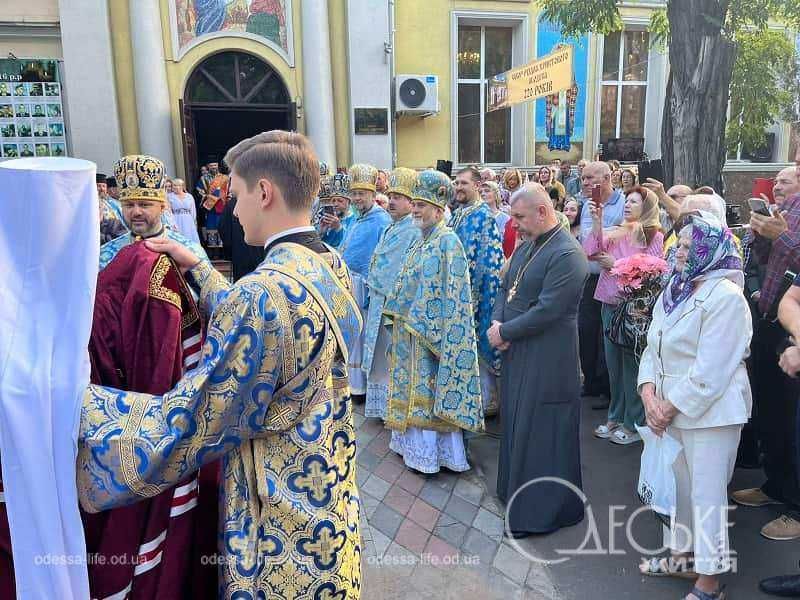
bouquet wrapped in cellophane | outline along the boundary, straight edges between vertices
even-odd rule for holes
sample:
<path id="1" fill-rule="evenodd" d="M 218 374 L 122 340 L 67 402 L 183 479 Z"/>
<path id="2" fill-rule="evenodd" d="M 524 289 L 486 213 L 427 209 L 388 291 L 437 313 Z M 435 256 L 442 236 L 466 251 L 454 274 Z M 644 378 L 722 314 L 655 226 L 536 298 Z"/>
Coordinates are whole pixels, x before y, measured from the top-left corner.
<path id="1" fill-rule="evenodd" d="M 639 360 L 646 346 L 647 333 L 652 317 L 652 310 L 656 300 L 663 288 L 663 276 L 669 269 L 668 263 L 660 257 L 643 254 L 636 254 L 629 257 L 617 260 L 610 272 L 619 282 L 621 302 L 617 305 L 606 333 L 607 336 L 613 343 L 631 349 Z"/>

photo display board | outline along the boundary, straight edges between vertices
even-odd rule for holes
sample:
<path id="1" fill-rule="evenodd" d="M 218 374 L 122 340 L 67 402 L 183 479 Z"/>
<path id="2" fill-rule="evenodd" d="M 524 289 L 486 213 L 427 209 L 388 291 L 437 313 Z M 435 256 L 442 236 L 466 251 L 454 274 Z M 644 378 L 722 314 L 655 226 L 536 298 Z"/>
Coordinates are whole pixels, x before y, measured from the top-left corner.
<path id="1" fill-rule="evenodd" d="M 58 64 L 56 60 L 0 59 L 0 155 L 3 159 L 38 156 L 67 156 L 66 135 L 63 112 L 61 83 L 59 79 Z"/>

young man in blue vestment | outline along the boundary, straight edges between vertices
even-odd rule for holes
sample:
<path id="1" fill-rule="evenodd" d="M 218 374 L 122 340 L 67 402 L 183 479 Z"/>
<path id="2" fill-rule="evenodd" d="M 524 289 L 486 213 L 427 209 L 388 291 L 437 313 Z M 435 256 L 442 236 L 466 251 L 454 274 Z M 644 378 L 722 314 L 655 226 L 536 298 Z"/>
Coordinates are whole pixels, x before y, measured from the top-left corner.
<path id="1" fill-rule="evenodd" d="M 367 281 L 369 301 L 364 337 L 364 350 L 362 367 L 367 378 L 367 389 L 365 411 L 365 417 L 385 418 L 389 383 L 389 366 L 386 354 L 389 338 L 383 311 L 386 298 L 393 290 L 409 248 L 420 236 L 419 228 L 412 221 L 412 200 L 418 177 L 417 172 L 412 169 L 400 167 L 390 173 L 388 192 L 388 211 L 394 221 L 385 230 L 372 257 Z"/>
<path id="2" fill-rule="evenodd" d="M 207 558 L 220 566 L 220 598 L 243 600 L 263 598 L 359 599 L 361 574 L 360 506 L 355 477 L 355 439 L 347 377 L 348 348 L 361 329 L 360 311 L 351 294 L 349 272 L 340 257 L 323 244 L 310 222 L 311 203 L 319 185 L 319 166 L 311 143 L 301 134 L 272 130 L 239 143 L 225 156 L 232 173 L 231 188 L 237 200 L 235 212 L 243 227 L 246 243 L 265 245 L 266 259 L 255 271 L 231 285 L 188 247 L 167 237 L 147 240 L 150 249 L 167 253 L 200 291 L 200 307 L 209 315 L 207 337 L 198 366 L 187 374 L 163 397 L 90 385 L 84 397 L 79 438 L 78 483 L 81 505 L 90 513 L 133 503 L 187 479 L 203 465 L 223 458 L 219 556 Z"/>
<path id="3" fill-rule="evenodd" d="M 414 197 L 412 213 L 414 224 L 420 229 L 421 237 L 411 245 L 393 291 L 386 300 L 384 312 L 391 334 L 389 393 L 386 426 L 392 430 L 390 448 L 402 456 L 406 467 L 428 474 L 437 473 L 442 466 L 457 472 L 469 470 L 462 430 L 483 431 L 484 423 L 468 261 L 458 236 L 444 222 L 444 209 L 453 192 L 449 178 L 439 171 L 427 170 L 420 174 Z"/>
<path id="4" fill-rule="evenodd" d="M 362 318 L 366 318 L 368 299 L 366 282 L 372 256 L 383 232 L 392 220 L 389 214 L 375 202 L 378 171 L 374 166 L 363 164 L 356 164 L 351 166 L 348 172 L 350 179 L 350 197 L 358 213 L 358 218 L 350 228 L 339 250 L 351 273 L 354 295 L 361 310 Z M 355 340 L 350 350 L 349 372 L 351 393 L 357 401 L 364 403 L 367 389 L 366 376 L 362 368 L 364 339 L 362 334 Z"/>
<path id="5" fill-rule="evenodd" d="M 500 356 L 498 351 L 489 344 L 486 333 L 491 324 L 491 313 L 500 285 L 500 270 L 504 261 L 502 246 L 502 236 L 489 206 L 480 199 L 479 189 L 481 180 L 479 171 L 472 166 L 459 171 L 454 181 L 455 197 L 458 206 L 450 221 L 450 225 L 461 241 L 467 256 L 472 287 L 472 302 L 481 376 L 481 387 L 485 412 L 490 416 L 497 413 L 499 397 L 498 390 L 498 378 L 500 367 Z"/>

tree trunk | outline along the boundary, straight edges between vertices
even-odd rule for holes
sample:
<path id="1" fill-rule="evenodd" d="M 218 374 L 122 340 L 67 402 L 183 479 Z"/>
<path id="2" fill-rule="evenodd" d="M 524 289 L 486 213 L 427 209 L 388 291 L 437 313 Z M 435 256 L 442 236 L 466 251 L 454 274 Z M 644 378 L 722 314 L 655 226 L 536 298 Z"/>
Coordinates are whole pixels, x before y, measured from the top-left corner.
<path id="1" fill-rule="evenodd" d="M 695 188 L 702 185 L 710 185 L 716 190 L 723 192 L 722 171 L 725 160 L 725 133 L 730 86 L 735 57 L 735 46 L 723 36 L 719 24 L 725 21 L 724 11 L 717 0 L 669 0 L 667 10 L 671 33 L 669 52 L 670 68 L 665 104 L 661 146 L 667 184 L 685 184 Z"/>

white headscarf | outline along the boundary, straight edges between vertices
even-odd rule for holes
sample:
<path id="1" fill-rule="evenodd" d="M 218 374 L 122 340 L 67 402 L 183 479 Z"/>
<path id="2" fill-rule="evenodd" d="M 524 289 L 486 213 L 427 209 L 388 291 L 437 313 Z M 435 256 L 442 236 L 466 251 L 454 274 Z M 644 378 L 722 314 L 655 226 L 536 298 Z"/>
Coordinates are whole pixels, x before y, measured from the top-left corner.
<path id="1" fill-rule="evenodd" d="M 65 158 L 26 158 L 0 163 L 0 203 L 4 215 L 0 222 L 0 330 L 0 455 L 18 598 L 81 600 L 89 598 L 86 552 L 76 487 L 76 458 L 82 399 L 90 377 L 88 350 L 99 256 L 99 211 L 95 181 L 96 165 L 87 161 Z"/>

